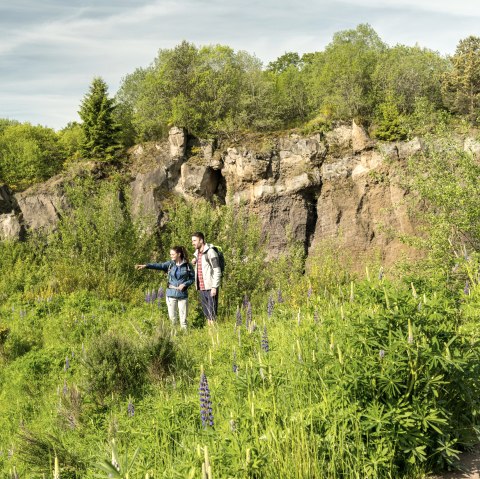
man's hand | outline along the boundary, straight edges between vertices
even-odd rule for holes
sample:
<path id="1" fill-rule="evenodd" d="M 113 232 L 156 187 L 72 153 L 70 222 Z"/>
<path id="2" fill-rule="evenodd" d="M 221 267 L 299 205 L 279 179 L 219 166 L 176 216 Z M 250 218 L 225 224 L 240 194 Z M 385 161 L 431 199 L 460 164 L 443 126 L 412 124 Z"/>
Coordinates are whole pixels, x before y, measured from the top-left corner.
<path id="1" fill-rule="evenodd" d="M 195 265 L 197 262 L 197 258 L 195 257 L 193 257 L 191 261 L 192 265 Z"/>
<path id="2" fill-rule="evenodd" d="M 137 264 L 136 266 L 135 264 L 135 269 L 138 270 L 144 269 L 147 266 L 144 264 Z"/>
<path id="3" fill-rule="evenodd" d="M 217 294 L 217 290 L 216 288 L 212 288 L 210 293 L 211 297 L 215 297 Z"/>

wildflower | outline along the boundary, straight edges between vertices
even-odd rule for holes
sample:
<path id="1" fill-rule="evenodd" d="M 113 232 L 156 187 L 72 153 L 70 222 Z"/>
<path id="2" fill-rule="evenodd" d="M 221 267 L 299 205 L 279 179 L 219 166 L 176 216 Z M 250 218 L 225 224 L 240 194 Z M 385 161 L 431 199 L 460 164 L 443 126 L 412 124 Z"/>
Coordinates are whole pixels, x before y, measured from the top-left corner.
<path id="1" fill-rule="evenodd" d="M 68 389 L 66 381 L 64 381 L 63 391 L 62 389 L 63 396 L 66 396 L 68 392 Z"/>
<path id="2" fill-rule="evenodd" d="M 67 356 L 65 360 L 64 371 L 68 371 L 68 370 L 70 367 L 70 362 L 68 357 Z"/>
<path id="3" fill-rule="evenodd" d="M 378 276 L 378 280 L 381 281 L 383 278 L 384 274 L 383 267 L 380 267 L 380 268 Z"/>
<path id="4" fill-rule="evenodd" d="M 270 296 L 268 302 L 267 307 L 267 311 L 268 317 L 272 317 L 271 316 L 273 312 L 274 306 L 274 301 L 272 297 L 273 296 Z"/>
<path id="5" fill-rule="evenodd" d="M 235 325 L 236 327 L 240 327 L 242 324 L 242 316 L 239 308 L 237 306 L 236 317 L 236 321 Z"/>
<path id="6" fill-rule="evenodd" d="M 249 303 L 249 299 L 247 295 L 248 294 L 245 294 L 243 299 L 242 304 L 243 308 L 247 308 L 247 307 Z"/>
<path id="7" fill-rule="evenodd" d="M 165 292 L 162 286 L 160 286 L 157 293 L 157 298 L 159 301 L 165 298 Z"/>
<path id="8" fill-rule="evenodd" d="M 279 303 L 279 304 L 284 302 L 284 299 L 283 298 L 281 289 L 278 289 L 277 294 L 277 303 Z"/>
<path id="9" fill-rule="evenodd" d="M 307 292 L 307 297 L 310 298 L 311 298 L 312 294 L 313 294 L 313 290 L 311 286 L 310 286 Z"/>
<path id="10" fill-rule="evenodd" d="M 385 352 L 382 348 L 379 352 L 379 356 L 380 360 L 383 360 L 385 356 Z"/>
<path id="11" fill-rule="evenodd" d="M 150 291 L 147 291 L 145 298 L 145 302 L 148 304 L 150 304 L 151 300 L 150 293 Z"/>
<path id="12" fill-rule="evenodd" d="M 418 307 L 417 305 L 417 310 L 420 312 L 422 308 L 422 302 L 419 302 Z"/>
<path id="13" fill-rule="evenodd" d="M 249 329 L 250 324 L 252 320 L 252 307 L 250 301 L 248 301 L 246 308 L 247 308 L 246 315 L 246 328 Z"/>
<path id="14" fill-rule="evenodd" d="M 234 373 L 237 374 L 238 374 L 238 365 L 236 363 L 236 351 L 234 351 L 233 356 L 233 364 L 232 368 Z"/>
<path id="15" fill-rule="evenodd" d="M 261 343 L 262 350 L 266 353 L 270 352 L 269 351 L 269 342 L 268 340 L 267 329 L 265 325 L 262 336 Z"/>
<path id="16" fill-rule="evenodd" d="M 210 392 L 206 375 L 202 371 L 199 389 L 200 403 L 200 409 L 202 424 L 205 429 L 208 426 L 214 427 L 214 422 Z"/>
<path id="17" fill-rule="evenodd" d="M 151 295 L 151 302 L 154 303 L 154 302 L 157 298 L 157 294 L 155 290 L 153 289 L 152 288 Z"/>
<path id="18" fill-rule="evenodd" d="M 465 285 L 464 289 L 464 293 L 465 295 L 469 295 L 470 293 L 470 287 L 469 282 L 467 279 Z"/>
<path id="19" fill-rule="evenodd" d="M 318 312 L 316 309 L 314 312 L 314 322 L 317 323 L 319 322 L 319 317 Z"/>
<path id="20" fill-rule="evenodd" d="M 129 401 L 129 403 L 127 407 L 127 412 L 130 417 L 133 417 L 135 413 L 135 409 L 133 404 L 132 401 Z"/>

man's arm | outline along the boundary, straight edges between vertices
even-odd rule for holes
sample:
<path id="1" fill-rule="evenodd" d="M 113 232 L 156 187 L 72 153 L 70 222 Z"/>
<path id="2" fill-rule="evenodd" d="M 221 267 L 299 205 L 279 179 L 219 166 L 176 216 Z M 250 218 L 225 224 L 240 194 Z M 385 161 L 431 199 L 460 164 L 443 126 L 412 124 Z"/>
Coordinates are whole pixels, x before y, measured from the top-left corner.
<path id="1" fill-rule="evenodd" d="M 221 271 L 219 259 L 217 252 L 213 248 L 209 248 L 207 254 L 211 265 L 213 270 L 212 288 L 217 289 L 219 288 L 221 279 Z"/>

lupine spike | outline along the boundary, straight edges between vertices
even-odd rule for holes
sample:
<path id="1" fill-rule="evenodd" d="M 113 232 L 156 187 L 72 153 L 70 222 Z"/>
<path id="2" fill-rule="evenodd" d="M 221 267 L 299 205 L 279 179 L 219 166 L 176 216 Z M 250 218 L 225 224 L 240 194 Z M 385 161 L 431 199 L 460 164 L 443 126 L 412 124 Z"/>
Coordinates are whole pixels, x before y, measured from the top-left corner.
<path id="1" fill-rule="evenodd" d="M 250 324 L 252 321 L 252 307 L 250 302 L 248 300 L 246 315 L 246 328 L 249 329 Z"/>
<path id="2" fill-rule="evenodd" d="M 271 317 L 273 313 L 274 305 L 274 301 L 272 297 L 273 296 L 270 296 L 268 302 L 267 307 L 267 311 L 268 317 Z"/>
<path id="3" fill-rule="evenodd" d="M 314 322 L 317 323 L 319 322 L 319 317 L 318 312 L 316 309 L 314 312 Z"/>
<path id="4" fill-rule="evenodd" d="M 279 304 L 284 302 L 284 299 L 283 298 L 281 289 L 279 288 L 277 292 L 277 303 L 279 303 Z"/>
<path id="5" fill-rule="evenodd" d="M 379 352 L 379 356 L 380 360 L 383 360 L 385 356 L 385 352 L 382 348 Z"/>
<path id="6" fill-rule="evenodd" d="M 265 325 L 264 327 L 261 343 L 262 350 L 266 353 L 270 352 L 269 351 L 269 342 L 268 338 L 267 329 Z"/>
<path id="7" fill-rule="evenodd" d="M 127 412 L 130 417 L 133 417 L 135 413 L 134 403 L 133 405 L 132 401 L 129 401 L 129 403 L 127 407 Z"/>
<path id="8" fill-rule="evenodd" d="M 466 295 L 470 295 L 470 287 L 469 280 L 466 280 L 465 286 L 464 289 L 464 294 Z"/>
<path id="9" fill-rule="evenodd" d="M 413 330 L 412 325 L 410 319 L 408 319 L 408 343 L 411 344 L 413 343 L 414 339 L 413 334 Z"/>
<path id="10" fill-rule="evenodd" d="M 307 297 L 310 298 L 311 298 L 312 294 L 313 294 L 313 290 L 311 286 L 310 286 L 307 292 Z"/>
<path id="11" fill-rule="evenodd" d="M 236 316 L 236 321 L 235 325 L 236 327 L 240 327 L 241 326 L 243 321 L 242 322 L 242 317 L 241 312 L 239 307 L 237 307 Z"/>
<path id="12" fill-rule="evenodd" d="M 202 372 L 201 377 L 199 389 L 200 403 L 200 407 L 201 419 L 203 427 L 206 428 L 207 426 L 214 427 L 214 421 L 209 387 L 207 378 L 204 372 Z"/>

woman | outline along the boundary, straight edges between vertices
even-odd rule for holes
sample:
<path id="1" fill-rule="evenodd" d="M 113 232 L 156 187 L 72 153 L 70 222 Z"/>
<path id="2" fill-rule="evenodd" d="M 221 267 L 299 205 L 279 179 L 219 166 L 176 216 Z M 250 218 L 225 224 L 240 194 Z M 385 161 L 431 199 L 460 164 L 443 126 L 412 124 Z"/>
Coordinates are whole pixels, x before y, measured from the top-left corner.
<path id="1" fill-rule="evenodd" d="M 157 263 L 139 264 L 135 265 L 136 270 L 147 269 L 152 269 L 166 271 L 168 278 L 168 286 L 166 292 L 166 299 L 169 317 L 173 325 L 176 325 L 178 317 L 180 318 L 180 325 L 182 329 L 187 329 L 188 297 L 187 289 L 194 281 L 194 271 L 192 266 L 188 260 L 188 254 L 186 250 L 183 246 L 175 246 L 170 249 L 170 254 L 171 260 L 163 263 Z"/>

